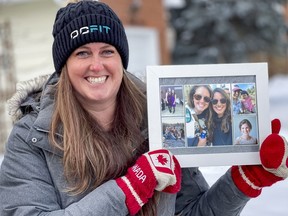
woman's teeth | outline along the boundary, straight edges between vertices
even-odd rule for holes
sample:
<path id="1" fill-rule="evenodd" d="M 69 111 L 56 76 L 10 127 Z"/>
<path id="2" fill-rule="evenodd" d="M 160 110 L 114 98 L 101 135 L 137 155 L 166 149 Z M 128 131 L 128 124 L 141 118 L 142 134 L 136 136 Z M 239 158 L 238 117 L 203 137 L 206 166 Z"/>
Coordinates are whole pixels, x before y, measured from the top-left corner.
<path id="1" fill-rule="evenodd" d="M 104 83 L 106 79 L 106 76 L 101 76 L 103 77 L 89 77 L 88 76 L 87 81 L 93 84 L 98 83 Z"/>

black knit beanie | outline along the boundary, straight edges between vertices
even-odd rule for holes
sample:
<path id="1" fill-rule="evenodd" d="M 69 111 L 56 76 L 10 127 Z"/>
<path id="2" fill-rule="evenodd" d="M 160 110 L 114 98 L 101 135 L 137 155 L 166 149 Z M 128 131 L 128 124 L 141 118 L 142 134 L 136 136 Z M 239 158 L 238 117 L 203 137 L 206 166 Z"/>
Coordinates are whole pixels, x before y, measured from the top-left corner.
<path id="1" fill-rule="evenodd" d="M 62 67 L 65 65 L 68 58 L 75 49 L 85 44 L 93 42 L 103 42 L 114 46 L 120 54 L 124 68 L 127 69 L 128 66 L 129 52 L 128 44 L 126 34 L 123 25 L 118 17 L 109 6 L 101 2 L 93 1 L 81 1 L 77 3 L 69 3 L 66 7 L 59 9 L 56 16 L 53 31 L 54 42 L 52 48 L 54 65 L 56 72 L 61 73 Z"/>

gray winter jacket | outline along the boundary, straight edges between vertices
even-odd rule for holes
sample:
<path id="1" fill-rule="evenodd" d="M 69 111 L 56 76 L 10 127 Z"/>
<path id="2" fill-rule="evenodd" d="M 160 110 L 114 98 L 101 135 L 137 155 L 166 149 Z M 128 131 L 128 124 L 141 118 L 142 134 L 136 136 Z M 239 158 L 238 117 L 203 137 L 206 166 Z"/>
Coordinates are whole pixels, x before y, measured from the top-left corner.
<path id="1" fill-rule="evenodd" d="M 65 192 L 66 184 L 63 174 L 62 158 L 63 154 L 58 150 L 52 148 L 48 141 L 48 134 L 54 101 L 49 92 L 48 86 L 57 82 L 58 78 L 54 73 L 49 79 L 43 90 L 43 81 L 46 81 L 47 77 L 27 82 L 21 85 L 13 99 L 10 102 L 10 109 L 14 118 L 14 126 L 7 143 L 5 155 L 0 171 L 0 216 L 32 216 L 41 215 L 62 216 L 66 215 L 73 216 L 98 216 L 128 215 L 128 211 L 125 204 L 125 195 L 113 180 L 108 181 L 89 193 L 73 196 Z M 182 169 L 182 190 L 176 195 L 178 196 L 162 192 L 158 206 L 158 215 L 164 216 L 177 215 L 210 216 L 238 216 L 249 199 L 238 190 L 231 179 L 230 170 L 224 175 L 210 188 L 203 177 L 200 171 L 196 168 Z M 145 90 L 145 84 L 131 75 L 131 77 L 144 92 Z"/>

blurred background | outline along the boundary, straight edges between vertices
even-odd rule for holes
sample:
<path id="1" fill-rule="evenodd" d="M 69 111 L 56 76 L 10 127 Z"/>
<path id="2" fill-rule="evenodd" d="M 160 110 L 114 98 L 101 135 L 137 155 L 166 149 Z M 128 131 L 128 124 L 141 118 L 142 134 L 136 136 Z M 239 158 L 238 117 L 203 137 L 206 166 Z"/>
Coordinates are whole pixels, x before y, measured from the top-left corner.
<path id="1" fill-rule="evenodd" d="M 145 81 L 145 65 L 174 64 L 201 64 L 224 63 L 259 62 L 268 62 L 269 70 L 269 88 L 270 113 L 267 113 L 267 118 L 280 118 L 283 125 L 283 133 L 287 137 L 288 125 L 288 119 L 287 115 L 288 101 L 288 0 L 154 0 L 102 0 L 115 10 L 123 22 L 128 36 L 130 53 L 129 70 Z M 17 82 L 31 79 L 39 75 L 50 74 L 54 71 L 51 52 L 53 23 L 57 10 L 67 3 L 63 0 L 0 0 L 0 135 L 0 157 L 4 150 L 4 144 L 11 129 L 12 123 L 9 116 L 6 102 L 14 93 Z M 277 201 L 282 213 L 277 210 L 273 211 L 273 215 L 282 215 L 284 207 L 282 199 Z M 266 210 L 257 214 L 247 210 L 245 215 L 272 215 Z M 205 174 L 215 176 L 209 178 L 212 183 L 219 172 L 215 175 L 209 170 L 204 170 Z M 269 196 L 260 201 L 259 207 L 269 200 Z M 282 190 L 276 188 L 277 194 Z M 250 209 L 254 208 L 253 203 Z M 226 168 L 220 171 L 224 172 Z"/>

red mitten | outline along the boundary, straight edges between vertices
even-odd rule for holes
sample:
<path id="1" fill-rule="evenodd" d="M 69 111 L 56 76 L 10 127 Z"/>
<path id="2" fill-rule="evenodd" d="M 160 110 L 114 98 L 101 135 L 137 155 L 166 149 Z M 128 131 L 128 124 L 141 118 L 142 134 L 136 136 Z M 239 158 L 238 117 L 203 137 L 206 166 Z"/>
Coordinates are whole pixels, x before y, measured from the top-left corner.
<path id="1" fill-rule="evenodd" d="M 250 197 L 255 197 L 259 196 L 261 192 L 263 187 L 271 186 L 271 185 L 288 177 L 288 145 L 286 139 L 278 134 L 282 125 L 278 119 L 274 119 L 272 122 L 272 132 L 263 142 L 260 149 L 260 157 L 262 165 L 256 165 L 234 166 L 232 167 L 231 172 L 232 178 L 236 186 L 245 194 Z"/>
<path id="2" fill-rule="evenodd" d="M 180 190 L 181 184 L 181 168 L 177 160 L 168 150 L 164 149 L 159 150 L 151 151 L 140 156 L 132 167 L 129 168 L 126 175 L 116 179 L 116 182 L 125 194 L 126 196 L 126 204 L 129 211 L 132 215 L 136 214 L 141 208 L 144 204 L 148 202 L 148 199 L 152 197 L 154 193 L 154 190 L 167 192 L 168 193 L 176 193 Z"/>

